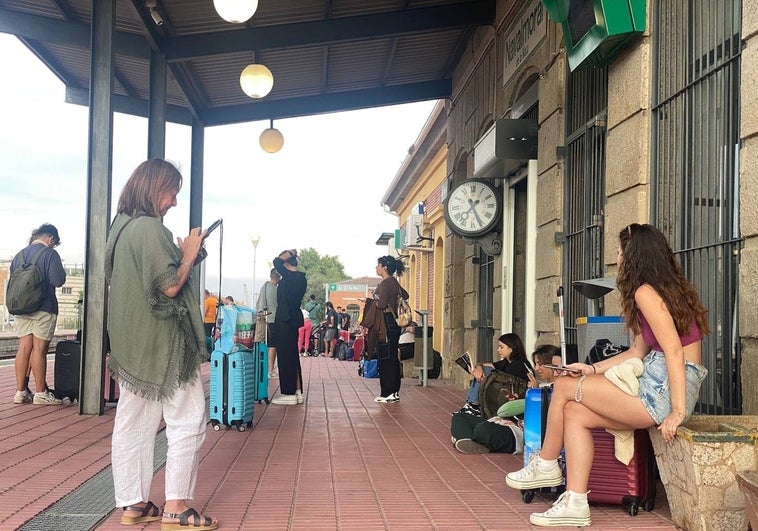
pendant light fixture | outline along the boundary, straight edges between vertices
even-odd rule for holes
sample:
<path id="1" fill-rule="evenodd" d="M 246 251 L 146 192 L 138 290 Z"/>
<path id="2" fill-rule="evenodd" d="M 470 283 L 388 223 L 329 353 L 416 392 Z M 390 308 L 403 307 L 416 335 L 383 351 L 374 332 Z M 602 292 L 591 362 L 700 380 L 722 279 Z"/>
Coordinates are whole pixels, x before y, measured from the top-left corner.
<path id="1" fill-rule="evenodd" d="M 273 119 L 270 119 L 270 127 L 264 130 L 259 137 L 259 143 L 262 149 L 269 153 L 277 153 L 283 146 L 284 142 L 284 138 L 282 134 L 278 129 L 274 128 Z"/>
<path id="2" fill-rule="evenodd" d="M 213 0 L 214 6 L 219 16 L 223 19 L 231 23 L 244 23 L 252 17 L 256 11 L 258 6 L 258 0 Z"/>
<path id="3" fill-rule="evenodd" d="M 265 97 L 273 89 L 274 80 L 272 72 L 264 65 L 258 63 L 257 57 L 257 53 L 254 53 L 253 62 L 244 68 L 240 75 L 240 85 L 243 91 L 251 98 L 258 99 Z"/>

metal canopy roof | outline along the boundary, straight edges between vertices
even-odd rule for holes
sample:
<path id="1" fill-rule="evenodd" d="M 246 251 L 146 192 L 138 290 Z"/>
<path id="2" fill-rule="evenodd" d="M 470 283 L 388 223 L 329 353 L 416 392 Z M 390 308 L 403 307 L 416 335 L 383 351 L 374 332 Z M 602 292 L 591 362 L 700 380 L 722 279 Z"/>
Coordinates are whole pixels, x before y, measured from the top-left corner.
<path id="1" fill-rule="evenodd" d="M 116 0 L 114 111 L 147 117 L 151 53 L 164 53 L 168 63 L 167 120 L 188 125 L 195 118 L 210 126 L 257 120 L 282 118 L 450 97 L 452 88 L 451 74 L 476 27 L 494 23 L 496 0 L 261 0 L 253 18 L 244 25 L 227 23 L 216 14 L 212 0 L 158 0 L 156 9 L 165 22 L 157 26 L 143 0 Z M 87 105 L 89 100 L 91 0 L 0 0 L 0 31 L 17 35 L 64 83 L 68 102 Z M 244 66 L 254 62 L 265 64 L 274 74 L 274 89 L 262 100 L 252 100 L 240 89 L 239 76 Z"/>

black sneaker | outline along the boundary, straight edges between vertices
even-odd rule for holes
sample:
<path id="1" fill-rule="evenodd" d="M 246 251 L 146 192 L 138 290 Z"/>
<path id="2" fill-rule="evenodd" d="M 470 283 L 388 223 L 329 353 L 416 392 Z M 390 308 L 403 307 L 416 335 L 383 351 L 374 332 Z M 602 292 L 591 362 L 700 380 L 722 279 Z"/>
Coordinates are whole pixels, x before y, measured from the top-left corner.
<path id="1" fill-rule="evenodd" d="M 467 402 L 460 410 L 460 412 L 472 415 L 477 417 L 481 417 L 481 413 L 479 405 L 473 404 Z"/>
<path id="2" fill-rule="evenodd" d="M 474 441 L 468 438 L 464 438 L 462 439 L 458 439 L 455 443 L 455 448 L 460 452 L 466 454 L 481 454 L 490 453 L 490 449 L 485 445 Z"/>

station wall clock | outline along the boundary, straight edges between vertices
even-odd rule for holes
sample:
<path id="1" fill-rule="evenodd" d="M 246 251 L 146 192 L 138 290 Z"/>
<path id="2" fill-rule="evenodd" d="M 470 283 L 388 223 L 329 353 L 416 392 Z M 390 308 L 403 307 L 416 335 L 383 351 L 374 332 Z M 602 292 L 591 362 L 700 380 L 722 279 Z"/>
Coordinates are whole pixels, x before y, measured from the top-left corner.
<path id="1" fill-rule="evenodd" d="M 477 179 L 467 179 L 455 185 L 449 193 L 444 204 L 444 214 L 447 224 L 454 233 L 466 238 L 474 238 L 491 232 L 496 229 L 502 214 L 502 208 L 501 191 L 493 184 L 488 181 Z"/>

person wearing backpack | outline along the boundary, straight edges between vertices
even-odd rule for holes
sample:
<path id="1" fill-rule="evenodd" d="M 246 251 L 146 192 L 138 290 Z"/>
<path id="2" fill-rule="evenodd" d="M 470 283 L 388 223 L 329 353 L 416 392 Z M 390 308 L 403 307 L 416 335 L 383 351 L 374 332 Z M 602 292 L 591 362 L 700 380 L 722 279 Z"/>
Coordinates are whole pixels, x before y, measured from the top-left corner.
<path id="1" fill-rule="evenodd" d="M 401 366 L 398 345 L 401 329 L 396 319 L 398 302 L 398 296 L 404 299 L 408 299 L 408 293 L 399 283 L 395 275 L 401 276 L 405 269 L 404 264 L 398 259 L 388 255 L 377 258 L 376 272 L 382 279 L 374 291 L 375 306 L 381 313 L 386 329 L 386 341 L 377 343 L 377 355 L 380 379 L 380 395 L 375 398 L 375 402 L 384 403 L 395 403 L 400 401 L 399 393 L 401 382 Z"/>
<path id="2" fill-rule="evenodd" d="M 312 329 L 317 328 L 321 323 L 320 315 L 321 311 L 321 305 L 316 301 L 316 297 L 313 293 L 309 297 L 309 301 L 306 303 L 304 308 L 308 313 L 311 324 Z"/>
<path id="3" fill-rule="evenodd" d="M 32 232 L 29 245 L 15 256 L 10 267 L 9 289 L 5 299 L 11 312 L 15 314 L 15 323 L 19 338 L 19 345 L 15 360 L 15 370 L 17 386 L 13 401 L 17 404 L 32 403 L 39 405 L 54 405 L 63 403 L 48 390 L 46 380 L 47 356 L 50 342 L 55 332 L 58 313 L 58 303 L 54 289 L 63 285 L 66 280 L 66 274 L 59 255 L 54 249 L 60 242 L 58 231 L 54 225 L 45 223 Z M 28 292 L 24 293 L 11 294 L 11 281 L 24 269 L 38 269 L 41 297 L 33 296 L 38 302 L 21 310 L 14 309 L 12 299 L 20 300 L 32 294 Z M 28 387 L 30 370 L 34 377 L 36 393 L 32 394 Z"/>

